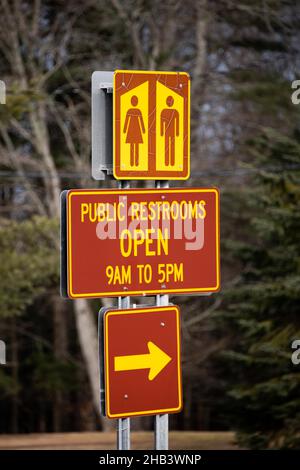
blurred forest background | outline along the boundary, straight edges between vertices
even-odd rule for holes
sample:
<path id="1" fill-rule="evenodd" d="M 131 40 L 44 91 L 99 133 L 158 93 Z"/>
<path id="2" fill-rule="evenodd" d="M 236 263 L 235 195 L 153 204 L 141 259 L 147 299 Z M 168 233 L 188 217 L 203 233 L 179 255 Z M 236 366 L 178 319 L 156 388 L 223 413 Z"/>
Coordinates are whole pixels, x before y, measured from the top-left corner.
<path id="1" fill-rule="evenodd" d="M 0 0 L 0 77 L 7 85 L 7 104 L 0 106 L 0 338 L 7 343 L 7 366 L 0 366 L 0 433 L 56 432 L 110 429 L 114 424 L 99 416 L 97 337 L 97 313 L 101 305 L 111 305 L 112 300 L 62 300 L 59 293 L 59 215 L 60 193 L 63 189 L 99 186 L 90 176 L 91 128 L 90 78 L 94 70 L 136 69 L 181 70 L 189 72 L 192 79 L 191 177 L 184 185 L 220 187 L 221 194 L 221 240 L 222 288 L 220 293 L 207 297 L 186 297 L 172 298 L 182 309 L 184 410 L 170 417 L 171 428 L 182 430 L 236 430 L 243 446 L 258 448 L 300 448 L 300 367 L 291 363 L 291 342 L 300 336 L 300 107 L 291 103 L 291 82 L 300 77 L 300 2 L 296 0 L 71 0 Z M 151 417 L 131 420 L 134 429 L 152 429 Z M 115 186 L 115 182 L 104 182 L 100 186 Z"/>

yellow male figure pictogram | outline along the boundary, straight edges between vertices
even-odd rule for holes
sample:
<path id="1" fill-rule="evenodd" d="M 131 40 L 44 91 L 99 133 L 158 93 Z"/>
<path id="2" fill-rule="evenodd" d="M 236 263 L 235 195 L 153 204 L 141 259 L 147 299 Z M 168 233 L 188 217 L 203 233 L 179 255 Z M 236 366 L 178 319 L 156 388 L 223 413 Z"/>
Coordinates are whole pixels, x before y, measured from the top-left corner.
<path id="1" fill-rule="evenodd" d="M 163 109 L 161 113 L 160 122 L 160 135 L 165 137 L 165 166 L 170 166 L 168 165 L 175 166 L 175 136 L 179 136 L 179 114 L 177 110 L 172 108 L 174 101 L 173 96 L 168 96 L 166 100 L 167 108 Z"/>

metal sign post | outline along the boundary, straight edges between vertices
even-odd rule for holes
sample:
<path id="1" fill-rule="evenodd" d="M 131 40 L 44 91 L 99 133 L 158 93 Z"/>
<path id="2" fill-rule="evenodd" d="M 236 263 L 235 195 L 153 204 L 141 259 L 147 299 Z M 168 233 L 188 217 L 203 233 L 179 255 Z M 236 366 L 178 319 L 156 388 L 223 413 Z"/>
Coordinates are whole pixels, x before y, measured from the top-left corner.
<path id="1" fill-rule="evenodd" d="M 121 418 L 117 420 L 117 449 L 120 450 L 130 450 L 130 418 Z M 130 308 L 130 297 L 128 296 L 126 297 L 119 297 L 118 300 L 118 308 L 121 309 L 126 309 Z"/>
<path id="2" fill-rule="evenodd" d="M 169 439 L 168 435 L 169 429 L 169 419 L 168 414 L 164 414 L 160 415 L 155 415 L 155 450 L 168 450 L 169 446 Z M 169 305 L 169 295 L 156 295 L 156 306 L 164 306 Z M 169 187 L 169 181 L 158 181 L 154 184 L 156 188 Z"/>
<path id="3" fill-rule="evenodd" d="M 130 418 L 121 418 L 117 420 L 117 450 L 130 450 Z M 118 309 L 126 309 L 130 308 L 130 296 L 124 297 L 118 297 Z M 130 188 L 130 183 L 126 181 L 120 181 L 119 184 L 119 188 L 121 189 Z"/>
<path id="4" fill-rule="evenodd" d="M 168 438 L 168 414 L 164 414 L 160 415 L 155 415 L 155 450 L 168 450 L 169 439 Z M 165 306 L 169 305 L 169 295 L 156 295 L 156 306 Z"/>

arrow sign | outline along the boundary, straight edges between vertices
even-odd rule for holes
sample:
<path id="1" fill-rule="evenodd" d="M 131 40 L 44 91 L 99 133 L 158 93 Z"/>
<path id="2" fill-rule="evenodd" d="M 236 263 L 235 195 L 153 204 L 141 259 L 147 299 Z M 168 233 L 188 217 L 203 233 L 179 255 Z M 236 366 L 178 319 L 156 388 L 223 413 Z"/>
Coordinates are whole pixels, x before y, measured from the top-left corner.
<path id="1" fill-rule="evenodd" d="M 160 306 L 120 309 L 110 309 L 102 308 L 99 315 L 100 377 L 101 390 L 105 391 L 101 395 L 101 413 L 111 419 L 135 416 L 176 413 L 182 409 L 182 396 L 180 350 L 180 314 L 178 306 L 170 305 L 168 306 Z"/>
<path id="2" fill-rule="evenodd" d="M 125 356 L 116 356 L 114 359 L 114 370 L 118 372 L 119 371 L 124 371 L 145 369 L 149 369 L 148 379 L 151 381 L 163 370 L 172 359 L 172 358 L 168 355 L 156 345 L 152 342 L 150 340 L 147 344 L 149 352 L 148 354 L 133 355 Z"/>

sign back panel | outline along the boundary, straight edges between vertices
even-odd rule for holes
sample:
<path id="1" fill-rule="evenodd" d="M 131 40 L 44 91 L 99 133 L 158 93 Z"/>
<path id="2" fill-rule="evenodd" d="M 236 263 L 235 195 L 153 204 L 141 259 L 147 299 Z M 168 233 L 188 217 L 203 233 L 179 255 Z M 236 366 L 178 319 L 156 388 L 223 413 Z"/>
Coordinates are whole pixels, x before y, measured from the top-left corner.
<path id="1" fill-rule="evenodd" d="M 114 177 L 119 180 L 126 179 L 186 180 L 189 176 L 190 170 L 190 79 L 188 73 L 178 72 L 155 72 L 119 70 L 114 75 L 113 131 L 114 153 Z"/>

